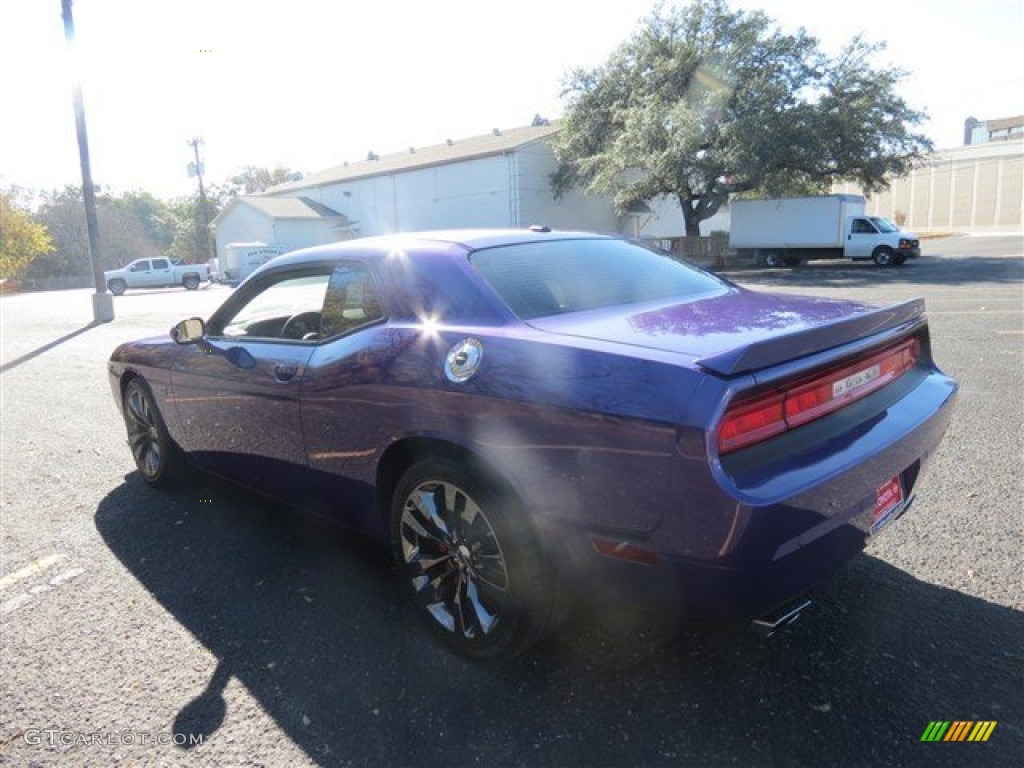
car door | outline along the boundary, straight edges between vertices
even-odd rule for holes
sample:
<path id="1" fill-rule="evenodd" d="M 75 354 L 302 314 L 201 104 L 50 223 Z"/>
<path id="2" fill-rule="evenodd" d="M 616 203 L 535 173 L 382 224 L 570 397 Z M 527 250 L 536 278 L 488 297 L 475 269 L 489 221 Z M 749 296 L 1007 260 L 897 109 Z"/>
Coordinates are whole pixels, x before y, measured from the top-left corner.
<path id="1" fill-rule="evenodd" d="M 128 285 L 133 288 L 142 287 L 146 287 L 150 285 L 149 280 L 151 269 L 151 264 L 149 259 L 143 259 L 132 262 L 127 269 L 130 274 L 128 277 Z"/>
<path id="2" fill-rule="evenodd" d="M 275 270 L 244 286 L 209 321 L 205 337 L 198 343 L 183 347 L 172 374 L 171 393 L 180 423 L 183 447 L 207 468 L 262 491 L 288 498 L 301 484 L 307 466 L 299 408 L 299 391 L 306 365 L 319 338 L 317 334 L 331 267 Z"/>
<path id="3" fill-rule="evenodd" d="M 850 220 L 850 228 L 847 236 L 846 257 L 855 258 L 870 258 L 878 239 L 878 232 L 870 220 L 864 217 L 855 217 Z"/>
<path id="4" fill-rule="evenodd" d="M 373 270 L 363 262 L 355 260 L 338 263 L 331 276 L 319 331 L 321 338 L 307 364 L 301 394 L 301 408 L 307 458 L 311 471 L 303 506 L 322 514 L 339 518 L 344 524 L 373 533 L 381 532 L 374 487 L 379 449 L 388 443 L 388 426 L 394 415 L 397 401 L 381 383 L 394 359 L 395 341 L 385 322 L 386 318 Z"/>
<path id="5" fill-rule="evenodd" d="M 154 286 L 169 286 L 175 283 L 172 267 L 168 259 L 163 258 L 151 259 L 151 271 L 149 277 L 149 285 Z"/>

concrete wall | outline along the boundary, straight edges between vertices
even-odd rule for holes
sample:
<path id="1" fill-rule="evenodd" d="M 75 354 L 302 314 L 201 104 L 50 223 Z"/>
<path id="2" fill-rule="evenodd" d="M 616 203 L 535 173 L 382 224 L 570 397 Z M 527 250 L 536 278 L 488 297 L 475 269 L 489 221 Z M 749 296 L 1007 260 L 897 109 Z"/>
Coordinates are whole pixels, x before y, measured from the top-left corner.
<path id="1" fill-rule="evenodd" d="M 560 229 L 572 229 L 605 233 L 619 233 L 623 224 L 615 215 L 610 201 L 603 197 L 587 196 L 575 189 L 559 199 L 555 200 L 550 187 L 550 176 L 558 167 L 553 153 L 547 142 L 537 141 L 523 146 L 509 156 L 515 188 L 518 194 L 517 208 L 519 214 L 511 224 L 515 226 L 545 225 Z"/>
<path id="2" fill-rule="evenodd" d="M 501 227 L 510 225 L 511 203 L 508 162 L 504 156 L 492 156 L 452 164 L 436 166 L 289 192 L 290 196 L 311 198 L 343 214 L 353 221 L 358 235 L 369 236 L 405 231 L 463 227 Z"/>
<path id="3" fill-rule="evenodd" d="M 867 209 L 869 214 L 885 216 L 909 230 L 921 232 L 936 231 L 982 232 L 1023 231 L 1024 225 L 1024 141 L 1016 140 L 986 143 L 938 151 L 931 155 L 927 164 L 908 175 L 895 180 L 889 190 L 868 196 Z M 855 184 L 846 184 L 835 187 L 836 192 L 863 193 Z"/>
<path id="4" fill-rule="evenodd" d="M 678 200 L 674 198 L 660 198 L 648 202 L 651 213 L 647 214 L 620 216 L 615 215 L 613 200 L 607 196 L 585 195 L 578 190 L 572 191 L 559 200 L 554 199 L 550 189 L 550 175 L 558 168 L 554 155 L 547 143 L 538 141 L 521 148 L 517 153 L 520 200 L 520 219 L 518 224 L 522 226 L 539 223 L 559 228 L 638 236 L 645 239 L 666 239 L 680 237 L 685 233 L 685 224 Z M 729 218 L 726 210 L 701 223 L 702 233 L 706 235 L 715 230 L 728 229 Z"/>
<path id="5" fill-rule="evenodd" d="M 285 194 L 312 198 L 354 220 L 358 235 L 365 236 L 426 229 L 525 226 L 543 224 L 557 228 L 616 233 L 622 231 L 626 222 L 616 217 L 609 198 L 588 196 L 575 190 L 558 201 L 552 197 L 549 178 L 557 167 L 552 152 L 546 142 L 538 141 L 520 147 L 510 153 L 289 192 Z"/>
<path id="6" fill-rule="evenodd" d="M 270 244 L 276 245 L 287 251 L 332 242 L 342 238 L 333 231 L 328 222 L 316 220 L 287 219 L 276 221 L 273 226 L 273 239 Z"/>
<path id="7" fill-rule="evenodd" d="M 286 195 L 311 198 L 347 216 L 353 223 L 355 236 L 368 236 L 405 231 L 451 228 L 527 226 L 541 224 L 560 229 L 575 229 L 605 233 L 618 233 L 656 239 L 683 236 L 685 228 L 678 202 L 671 197 L 650 202 L 652 214 L 618 217 L 610 197 L 590 196 L 575 189 L 557 201 L 550 190 L 550 176 L 558 167 L 549 145 L 541 139 L 524 145 L 508 153 L 425 168 L 290 191 Z M 700 225 L 704 234 L 728 228 L 728 211 L 723 211 Z"/>

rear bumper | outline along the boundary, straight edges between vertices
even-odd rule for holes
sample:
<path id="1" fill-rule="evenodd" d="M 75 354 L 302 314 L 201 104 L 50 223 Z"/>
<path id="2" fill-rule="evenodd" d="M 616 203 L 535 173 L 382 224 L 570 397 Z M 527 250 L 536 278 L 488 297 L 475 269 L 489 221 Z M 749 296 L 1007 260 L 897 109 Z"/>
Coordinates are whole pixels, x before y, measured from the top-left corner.
<path id="1" fill-rule="evenodd" d="M 566 580 L 576 593 L 589 601 L 617 605 L 632 605 L 672 615 L 706 619 L 739 620 L 755 619 L 802 595 L 817 584 L 828 578 L 863 551 L 869 536 L 855 520 L 831 528 L 822 534 L 758 566 L 744 567 L 740 565 L 700 562 L 658 553 L 655 563 L 647 565 L 613 559 L 599 554 L 590 546 L 577 547 L 572 556 L 573 566 Z M 914 499 L 910 497 L 897 516 L 910 509 Z M 774 514 L 776 510 L 760 510 L 765 514 Z"/>
<path id="2" fill-rule="evenodd" d="M 589 598 L 621 604 L 632 604 L 693 617 L 727 619 L 754 619 L 801 595 L 861 553 L 870 537 L 878 489 L 894 476 L 899 476 L 905 502 L 878 534 L 898 535 L 899 526 L 891 523 L 910 509 L 918 480 L 949 425 L 955 399 L 956 384 L 935 370 L 925 376 L 839 452 L 794 461 L 787 473 L 759 476 L 755 467 L 738 481 L 746 486 L 725 497 L 717 510 L 707 510 L 708 496 L 680 493 L 679 514 L 668 517 L 650 537 L 622 542 L 652 555 L 646 564 L 597 553 L 593 540 L 609 536 L 595 531 L 559 532 L 560 542 L 568 543 L 566 576 L 577 591 Z M 704 500 L 698 513 L 688 509 L 696 497 Z M 716 516 L 727 521 L 715 527 L 714 536 L 707 533 Z M 807 477 L 819 478 L 808 484 Z"/>
<path id="3" fill-rule="evenodd" d="M 784 556 L 757 567 L 745 567 L 704 563 L 662 555 L 651 566 L 615 560 L 581 548 L 575 553 L 572 571 L 565 575 L 570 587 L 585 600 L 612 605 L 632 605 L 668 614 L 693 618 L 732 620 L 750 620 L 765 615 L 777 607 L 799 596 L 834 573 L 860 553 L 865 547 L 866 535 L 853 526 L 842 526 Z"/>

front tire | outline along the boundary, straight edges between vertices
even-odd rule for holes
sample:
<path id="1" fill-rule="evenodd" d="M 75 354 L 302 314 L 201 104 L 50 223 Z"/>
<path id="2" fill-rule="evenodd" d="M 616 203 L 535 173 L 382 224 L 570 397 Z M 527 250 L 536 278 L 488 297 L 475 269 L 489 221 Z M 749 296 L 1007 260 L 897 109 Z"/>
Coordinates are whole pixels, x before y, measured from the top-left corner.
<path id="1" fill-rule="evenodd" d="M 410 467 L 398 482 L 391 504 L 390 530 L 393 551 L 400 575 L 419 613 L 434 634 L 460 654 L 479 659 L 516 655 L 556 631 L 564 606 L 562 592 L 544 562 L 521 508 L 508 494 L 499 491 L 457 462 L 444 458 L 428 458 Z"/>
<path id="2" fill-rule="evenodd" d="M 180 476 L 184 463 L 180 450 L 171 438 L 148 385 L 141 378 L 134 378 L 125 388 L 123 399 L 123 412 L 129 444 L 136 466 L 146 482 L 155 487 L 170 487 Z"/>
<path id="3" fill-rule="evenodd" d="M 879 247 L 873 252 L 872 257 L 876 265 L 883 267 L 887 267 L 893 265 L 894 261 L 894 253 L 890 248 L 884 247 Z"/>
<path id="4" fill-rule="evenodd" d="M 114 279 L 108 282 L 108 287 L 112 294 L 116 296 L 120 296 L 124 294 L 126 289 L 126 282 L 122 279 Z"/>

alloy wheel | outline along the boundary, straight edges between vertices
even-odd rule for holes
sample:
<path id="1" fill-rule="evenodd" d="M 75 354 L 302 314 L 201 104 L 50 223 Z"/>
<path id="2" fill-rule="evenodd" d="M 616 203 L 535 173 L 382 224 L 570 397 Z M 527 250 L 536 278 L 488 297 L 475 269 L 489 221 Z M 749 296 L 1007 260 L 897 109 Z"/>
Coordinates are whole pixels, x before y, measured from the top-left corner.
<path id="1" fill-rule="evenodd" d="M 400 540 L 401 552 L 416 599 L 439 626 L 460 640 L 471 642 L 486 639 L 499 625 L 508 602 L 508 570 L 502 549 L 494 530 L 484 511 L 467 492 L 451 482 L 429 481 L 418 484 L 405 499 L 400 518 Z"/>
<path id="2" fill-rule="evenodd" d="M 142 473 L 149 479 L 157 477 L 162 467 L 163 450 L 158 419 L 155 409 L 144 389 L 140 386 L 132 384 L 125 398 L 125 415 L 129 444 L 137 466 Z"/>

